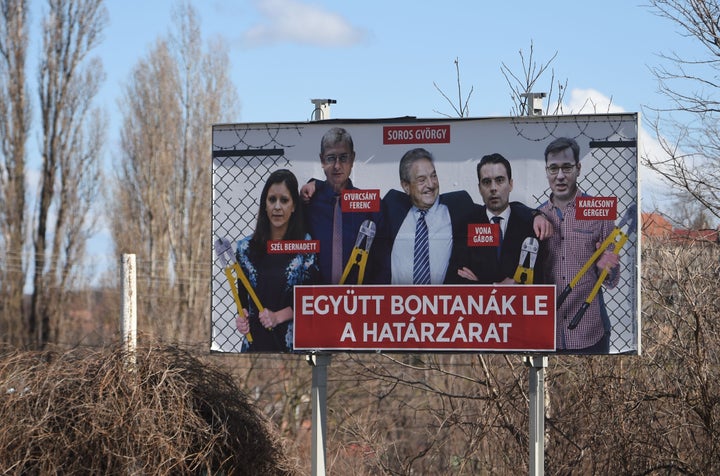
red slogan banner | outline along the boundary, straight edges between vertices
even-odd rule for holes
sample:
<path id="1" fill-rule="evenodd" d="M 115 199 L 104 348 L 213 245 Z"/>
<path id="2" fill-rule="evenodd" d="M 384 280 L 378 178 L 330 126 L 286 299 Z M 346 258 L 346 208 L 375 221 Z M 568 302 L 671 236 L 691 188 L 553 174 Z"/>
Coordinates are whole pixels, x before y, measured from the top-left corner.
<path id="1" fill-rule="evenodd" d="M 555 351 L 555 287 L 550 285 L 477 285 L 455 286 L 444 285 L 418 286 L 295 286 L 294 291 L 294 349 L 299 350 L 423 351 Z"/>

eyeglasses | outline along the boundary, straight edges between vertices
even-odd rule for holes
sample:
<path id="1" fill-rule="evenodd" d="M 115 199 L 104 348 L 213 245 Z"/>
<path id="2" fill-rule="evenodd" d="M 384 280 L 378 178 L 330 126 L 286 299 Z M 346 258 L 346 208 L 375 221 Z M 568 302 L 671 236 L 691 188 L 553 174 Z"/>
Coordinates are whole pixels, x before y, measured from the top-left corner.
<path id="1" fill-rule="evenodd" d="M 558 175 L 558 174 L 561 169 L 564 174 L 570 174 L 575 168 L 577 164 L 564 164 L 560 166 L 554 164 L 551 165 L 546 167 L 546 170 L 549 175 L 554 176 Z"/>
<path id="2" fill-rule="evenodd" d="M 338 160 L 341 164 L 345 164 L 347 163 L 351 160 L 349 154 L 342 154 L 338 156 L 334 155 L 330 155 L 326 156 L 323 158 L 323 162 L 327 165 L 334 165 Z"/>

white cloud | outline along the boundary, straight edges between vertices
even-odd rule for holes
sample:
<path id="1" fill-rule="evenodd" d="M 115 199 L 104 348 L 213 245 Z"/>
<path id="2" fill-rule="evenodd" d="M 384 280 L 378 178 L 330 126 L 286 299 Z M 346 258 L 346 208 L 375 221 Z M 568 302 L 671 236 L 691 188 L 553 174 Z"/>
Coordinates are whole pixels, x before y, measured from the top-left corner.
<path id="1" fill-rule="evenodd" d="M 663 181 L 660 175 L 641 164 L 639 170 L 640 188 L 644 211 L 661 210 L 665 210 L 672 206 L 673 195 L 670 191 L 670 185 Z M 641 160 L 649 158 L 656 163 L 661 163 L 668 159 L 669 155 L 663 148 L 655 136 L 641 126 L 639 133 L 639 153 Z"/>
<path id="2" fill-rule="evenodd" d="M 567 114 L 589 114 L 616 113 L 625 112 L 625 109 L 613 103 L 612 99 L 593 89 L 571 89 L 569 101 L 565 103 L 564 107 Z"/>
<path id="3" fill-rule="evenodd" d="M 585 114 L 622 113 L 627 111 L 621 106 L 613 103 L 611 98 L 593 89 L 574 89 L 570 91 L 569 99 L 563 106 L 565 114 Z M 668 191 L 669 186 L 661 179 L 660 175 L 640 164 L 638 172 L 643 211 L 668 208 L 668 200 L 672 198 Z M 638 134 L 638 152 L 640 161 L 648 156 L 657 162 L 669 157 L 653 133 L 642 127 L 642 120 Z"/>
<path id="4" fill-rule="evenodd" d="M 348 46 L 356 44 L 363 40 L 366 35 L 364 31 L 353 26 L 340 15 L 325 10 L 319 5 L 309 4 L 296 0 L 257 0 L 256 4 L 259 11 L 266 19 L 266 23 L 259 24 L 246 31 L 243 36 L 244 43 L 249 46 L 262 46 L 286 42 L 317 46 Z"/>

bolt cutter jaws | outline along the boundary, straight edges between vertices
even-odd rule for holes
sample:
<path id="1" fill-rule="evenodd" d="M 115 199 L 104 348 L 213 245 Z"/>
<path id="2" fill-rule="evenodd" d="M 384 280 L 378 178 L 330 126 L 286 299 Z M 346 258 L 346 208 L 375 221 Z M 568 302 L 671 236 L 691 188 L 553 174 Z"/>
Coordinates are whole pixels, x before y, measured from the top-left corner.
<path id="1" fill-rule="evenodd" d="M 373 240 L 376 234 L 376 226 L 374 222 L 370 220 L 364 220 L 361 225 L 355 243 L 355 248 L 362 249 L 369 251 Z M 364 247 L 362 246 L 364 240 Z"/>
<path id="2" fill-rule="evenodd" d="M 629 235 L 637 230 L 637 204 L 633 204 L 627 208 L 626 212 L 617 226 L 617 228 L 621 228 L 627 225 L 627 235 Z"/>
<path id="3" fill-rule="evenodd" d="M 230 241 L 225 238 L 217 238 L 215 242 L 215 252 L 223 268 L 224 268 L 235 263 L 235 258 Z"/>
<path id="4" fill-rule="evenodd" d="M 367 261 L 370 248 L 374 237 L 376 233 L 376 226 L 374 222 L 370 220 L 364 220 L 361 225 L 356 239 L 355 244 L 344 270 L 340 280 L 338 284 L 344 284 L 348 276 L 351 269 L 355 266 L 359 267 L 357 284 L 362 284 L 365 268 Z"/>
<path id="5" fill-rule="evenodd" d="M 539 243 L 537 239 L 532 237 L 527 237 L 523 242 L 521 246 L 521 252 L 519 262 L 520 265 L 524 265 L 529 254 L 530 260 L 529 267 L 534 268 L 538 252 L 539 252 Z"/>
<path id="6" fill-rule="evenodd" d="M 534 269 L 539 248 L 539 243 L 537 239 L 533 237 L 528 237 L 522 242 L 518 266 L 513 277 L 514 281 L 521 284 L 533 284 L 534 278 Z M 525 267 L 525 263 L 528 257 L 529 254 L 529 267 Z"/>

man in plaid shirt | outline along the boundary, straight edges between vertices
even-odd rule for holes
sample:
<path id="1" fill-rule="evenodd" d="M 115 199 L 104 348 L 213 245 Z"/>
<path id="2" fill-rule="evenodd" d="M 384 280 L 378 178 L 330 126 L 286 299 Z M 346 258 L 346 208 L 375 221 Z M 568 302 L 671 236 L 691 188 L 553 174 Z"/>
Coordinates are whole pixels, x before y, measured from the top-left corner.
<path id="1" fill-rule="evenodd" d="M 553 233 L 547 243 L 548 251 L 546 276 L 556 285 L 558 293 L 562 292 L 604 240 L 614 229 L 614 222 L 609 220 L 577 220 L 575 215 L 576 197 L 587 196 L 578 189 L 577 182 L 581 170 L 579 146 L 575 140 L 570 138 L 558 138 L 549 144 L 545 151 L 546 174 L 551 191 L 550 199 L 539 208 L 553 224 Z M 591 291 L 602 270 L 606 268 L 610 271 L 604 285 L 614 287 L 619 281 L 619 257 L 607 249 L 576 285 L 557 313 L 557 326 L 556 331 L 557 351 L 578 354 L 598 354 L 609 353 L 610 325 L 601 290 L 592 302 L 577 327 L 570 330 L 568 325 Z"/>

